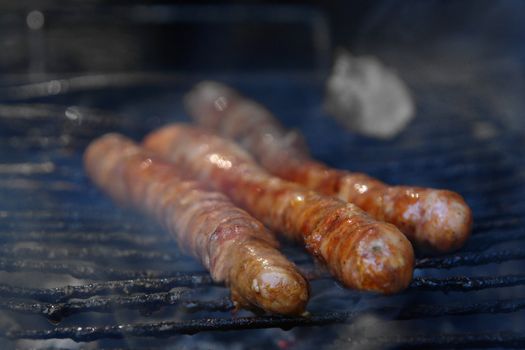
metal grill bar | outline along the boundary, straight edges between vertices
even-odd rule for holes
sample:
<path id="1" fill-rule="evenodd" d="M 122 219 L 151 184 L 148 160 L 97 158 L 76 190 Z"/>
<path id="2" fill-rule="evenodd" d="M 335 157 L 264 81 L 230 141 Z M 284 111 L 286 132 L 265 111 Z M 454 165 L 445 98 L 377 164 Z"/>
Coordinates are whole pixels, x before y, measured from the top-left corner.
<path id="1" fill-rule="evenodd" d="M 463 303 L 459 304 L 443 305 L 417 305 L 401 310 L 398 319 L 406 320 L 415 318 L 428 317 L 438 317 L 450 315 L 455 315 L 453 316 L 487 313 L 493 314 L 498 313 L 510 313 L 525 309 L 525 299 L 521 298 L 513 299 L 497 300 L 477 303 L 467 304 Z"/>
<path id="2" fill-rule="evenodd" d="M 379 336 L 367 338 L 353 338 L 348 340 L 345 344 L 351 343 L 356 346 L 362 345 L 386 347 L 391 347 L 402 346 L 405 348 L 414 348 L 416 349 L 429 348 L 521 348 L 525 347 L 525 335 L 520 333 L 508 332 L 495 332 L 493 333 L 476 333 L 454 334 L 433 334 L 400 336 Z"/>
<path id="3" fill-rule="evenodd" d="M 481 193 L 485 195 L 496 195 L 500 201 L 508 197 L 511 198 L 517 194 L 511 190 L 519 187 L 525 179 L 524 174 L 514 174 L 494 181 L 493 174 L 487 177 L 487 182 L 477 182 L 474 184 L 466 183 L 458 189 L 463 195 L 477 195 Z M 46 179 L 38 179 L 17 178 L 11 179 L 0 180 L 0 189 L 9 190 L 26 190 L 37 191 L 41 190 L 47 193 L 78 193 L 83 190 L 83 187 L 70 181 L 62 180 L 58 181 Z"/>
<path id="4" fill-rule="evenodd" d="M 100 221 L 101 225 L 117 227 L 117 225 L 134 228 L 145 228 L 151 225 L 151 222 L 140 216 L 136 216 L 135 212 L 120 210 L 112 204 L 109 199 L 99 202 L 97 206 L 106 207 L 106 211 L 102 213 L 97 210 L 92 210 L 93 203 L 90 205 L 84 202 L 86 198 L 93 198 L 99 195 L 99 192 L 89 193 L 86 188 L 86 193 L 81 197 L 73 196 L 69 197 L 61 196 L 61 202 L 37 203 L 33 205 L 34 210 L 22 210 L 6 208 L 5 207 L 0 210 L 0 223 L 3 225 L 31 225 L 33 220 L 37 220 L 40 223 L 46 224 L 76 222 L 82 221 L 84 224 L 88 225 L 94 221 Z M 71 212 L 64 210 L 63 204 L 68 204 L 75 205 L 75 210 Z M 10 203 L 2 203 L 7 206 Z M 85 199 L 81 203 L 80 199 Z M 108 211 L 109 207 L 113 210 Z M 24 220 L 17 222 L 15 220 Z"/>
<path id="5" fill-rule="evenodd" d="M 16 163 L 4 164 L 0 163 L 0 176 L 5 175 L 22 175 L 27 176 L 32 175 L 49 174 L 55 172 L 55 167 L 54 163 L 47 161 L 49 162 L 37 163 Z"/>
<path id="6" fill-rule="evenodd" d="M 475 266 L 494 263 L 499 263 L 525 259 L 525 251 L 511 251 L 505 250 L 501 251 L 483 253 L 469 252 L 447 256 L 420 258 L 416 260 L 415 267 L 419 269 L 424 269 L 428 268 L 437 269 L 448 269 L 466 266 Z M 305 263 L 309 260 L 300 260 L 295 263 Z"/>
<path id="7" fill-rule="evenodd" d="M 41 180 L 33 180 L 18 178 L 13 178 L 15 179 L 0 180 L 0 189 L 5 189 L 21 191 L 36 191 L 41 190 L 47 192 L 78 192 L 82 189 L 78 185 L 67 181 Z"/>
<path id="8" fill-rule="evenodd" d="M 120 279 L 125 280 L 143 278 L 162 278 L 166 277 L 177 276 L 178 271 L 127 270 L 119 269 L 108 267 L 96 266 L 84 263 L 80 264 L 76 264 L 72 262 L 58 262 L 44 261 L 22 260 L 15 260 L 0 258 L 0 270 L 11 272 L 23 272 L 32 271 L 63 274 L 68 274 L 76 278 L 87 279 Z"/>
<path id="9" fill-rule="evenodd" d="M 181 254 L 158 251 L 149 251 L 145 250 L 109 248 L 101 246 L 94 246 L 78 248 L 79 247 L 65 247 L 59 248 L 52 246 L 41 245 L 26 247 L 19 247 L 11 245 L 0 245 L 0 254 L 4 257 L 15 258 L 21 256 L 28 258 L 37 258 L 59 260 L 65 259 L 86 260 L 90 261 L 97 260 L 112 260 L 135 261 L 145 262 L 149 261 L 160 262 L 166 262 L 180 260 Z"/>
<path id="10" fill-rule="evenodd" d="M 134 234 L 129 232 L 76 232 L 68 230 L 61 232 L 23 231 L 0 231 L 0 242 L 18 242 L 25 241 L 70 243 L 75 244 L 84 243 L 97 244 L 130 245 L 142 248 L 152 246 L 160 246 L 164 247 L 168 244 L 176 245 L 169 236 L 162 234 L 153 234 L 141 232 Z M 474 234 L 469 241 L 463 252 L 472 251 L 482 251 L 496 244 L 511 241 L 521 240 L 525 238 L 525 228 L 520 228 L 515 231 L 505 232 L 500 231 L 493 235 L 491 232 Z M 491 228 L 501 228 L 505 227 L 512 228 L 514 223 L 522 223 L 517 219 L 512 219 L 508 220 L 503 220 L 500 224 L 496 224 Z M 67 224 L 59 222 L 57 223 L 51 223 L 53 229 L 64 228 Z M 173 249 L 168 252 L 162 253 L 166 256 L 172 254 Z M 134 253 L 128 252 L 137 256 L 138 252 Z M 84 225 L 80 222 L 79 227 Z M 488 224 L 485 228 L 491 227 Z"/>
<path id="11" fill-rule="evenodd" d="M 418 259 L 416 262 L 416 268 L 429 268 L 448 269 L 463 266 L 474 266 L 492 263 L 499 263 L 508 261 L 525 259 L 525 251 L 496 251 L 498 252 L 493 252 L 481 254 L 473 253 L 464 253 L 441 257 L 435 257 Z"/>
<path id="12" fill-rule="evenodd" d="M 115 224 L 109 225 L 102 223 L 100 229 L 91 232 L 86 230 L 87 226 L 83 222 L 73 223 L 57 222 L 19 223 L 0 222 L 0 238 L 0 242 L 13 241 L 33 240 L 35 241 L 54 240 L 65 243 L 77 243 L 81 242 L 92 243 L 98 243 L 133 244 L 138 246 L 163 245 L 173 241 L 169 236 L 162 233 L 149 230 L 145 230 L 139 226 L 133 228 L 132 224 L 126 222 L 126 226 L 132 226 L 124 232 L 117 231 L 123 226 Z M 468 244 L 490 244 L 494 243 L 520 239 L 524 237 L 525 233 L 525 228 L 517 225 L 514 227 L 509 224 L 508 228 L 510 232 L 502 231 L 496 227 L 492 228 L 498 232 L 480 232 L 475 230 Z M 82 231 L 74 232 L 76 227 L 84 229 Z M 14 227 L 21 231 L 13 231 Z"/>
<path id="13" fill-rule="evenodd" d="M 65 222 L 67 221 L 58 221 L 56 222 L 10 222 L 0 223 L 0 235 L 16 229 L 22 231 L 36 231 L 40 232 L 59 231 L 74 232 L 80 230 L 87 233 L 96 233 L 100 235 L 110 234 L 114 232 L 122 232 L 123 229 L 126 229 L 126 234 L 154 235 L 163 231 L 160 228 L 156 234 L 155 231 L 156 226 L 148 229 L 145 225 L 138 225 L 131 223 L 122 222 L 121 224 L 116 222 L 110 223 L 101 223 L 99 229 L 97 230 L 94 223 L 75 221 Z"/>
<path id="14" fill-rule="evenodd" d="M 55 328 L 51 330 L 16 330 L 7 332 L 6 337 L 13 339 L 25 338 L 34 339 L 70 338 L 76 341 L 91 341 L 103 338 L 122 338 L 130 336 L 151 337 L 167 337 L 182 334 L 192 334 L 204 331 L 225 331 L 267 328 L 279 328 L 288 329 L 299 326 L 318 326 L 330 324 L 350 322 L 357 317 L 362 316 L 364 313 L 353 313 L 336 312 L 306 317 L 294 317 L 290 318 L 274 317 L 237 318 L 233 319 L 214 318 L 176 322 L 163 322 L 147 324 L 126 324 L 98 327 L 71 327 Z M 509 332 L 502 332 L 498 333 L 481 333 L 422 335 L 378 336 L 371 338 L 352 338 L 347 340 L 355 345 L 365 343 L 369 344 L 398 345 L 417 347 L 448 347 L 452 346 L 469 347 L 493 347 L 497 346 L 512 347 L 520 347 L 525 346 L 525 335 Z M 385 310 L 378 309 L 375 311 L 380 312 Z"/>
<path id="15" fill-rule="evenodd" d="M 193 294 L 191 289 L 183 288 L 178 288 L 169 292 L 153 293 L 129 296 L 121 296 L 99 297 L 65 303 L 53 304 L 32 303 L 9 300 L 10 301 L 0 301 L 0 308 L 16 312 L 30 314 L 35 314 L 43 316 L 54 322 L 59 322 L 64 318 L 78 313 L 91 312 L 100 312 L 104 313 L 111 312 L 117 309 L 139 309 L 145 311 L 152 312 L 164 306 L 177 305 L 183 308 L 186 312 L 207 311 L 228 311 L 233 309 L 234 305 L 230 300 L 225 298 L 217 300 L 209 301 L 194 300 L 188 297 Z"/>
<path id="16" fill-rule="evenodd" d="M 81 211 L 75 210 L 67 211 L 61 210 L 57 209 L 53 210 L 0 210 L 0 219 L 36 219 L 40 220 L 47 219 L 51 221 L 58 220 L 68 220 L 81 218 L 85 220 L 96 219 L 102 221 L 113 221 L 119 218 L 119 213 L 116 207 L 114 212 L 108 215 L 107 211 L 102 211 L 92 208 L 88 211 Z M 131 223 L 138 221 L 134 217 L 126 217 L 127 222 L 131 222 Z M 138 220 L 141 223 L 144 220 Z"/>
<path id="17" fill-rule="evenodd" d="M 56 130 L 68 131 L 78 135 L 93 136 L 94 128 L 109 127 L 119 126 L 129 129 L 142 129 L 143 126 L 139 120 L 132 118 L 125 118 L 121 116 L 96 109 L 76 106 L 72 107 L 49 104 L 38 104 L 6 104 L 0 105 L 0 121 L 3 123 L 9 123 L 8 127 L 16 129 L 13 123 L 19 122 L 30 123 L 33 125 L 40 122 L 54 127 L 50 136 L 57 136 Z M 29 138 L 32 136 L 24 133 L 23 137 Z M 78 127 L 79 122 L 82 122 L 83 127 Z"/>
<path id="18" fill-rule="evenodd" d="M 228 311 L 233 309 L 233 303 L 227 298 L 210 301 L 195 300 L 188 298 L 194 293 L 186 288 L 178 288 L 169 292 L 154 293 L 130 296 L 124 296 L 98 297 L 65 303 L 51 304 L 31 303 L 11 300 L 0 302 L 0 308 L 23 313 L 37 314 L 58 322 L 64 318 L 73 314 L 85 312 L 110 312 L 116 309 L 139 309 L 152 311 L 164 306 L 178 305 L 188 311 Z M 416 305 L 406 308 L 401 308 L 393 306 L 380 308 L 383 312 L 387 310 L 389 314 L 397 314 L 397 319 L 405 320 L 419 318 L 465 315 L 489 313 L 493 314 L 516 312 L 525 308 L 525 299 L 507 299 L 468 304 L 434 305 Z M 372 309 L 363 313 L 376 312 Z"/>
<path id="19" fill-rule="evenodd" d="M 83 203 L 75 203 L 76 197 L 72 201 L 62 200 L 66 203 L 75 204 L 75 211 L 65 212 L 63 206 L 53 206 L 47 205 L 41 208 L 38 208 L 39 203 L 35 203 L 34 210 L 23 211 L 17 210 L 8 210 L 4 208 L 0 210 L 0 225 L 13 225 L 21 227 L 35 225 L 30 221 L 13 221 L 16 219 L 38 219 L 39 223 L 46 225 L 58 224 L 65 225 L 64 221 L 71 221 L 82 220 L 85 225 L 89 225 L 91 221 L 100 219 L 103 229 L 105 226 L 115 228 L 122 225 L 132 228 L 140 228 L 145 229 L 148 221 L 126 213 L 122 213 L 112 206 L 113 209 L 110 216 L 107 212 L 102 213 L 96 210 L 92 210 L 92 206 L 84 206 Z M 486 209 L 476 214 L 474 229 L 475 235 L 502 228 L 518 228 L 522 227 L 525 210 L 516 212 L 510 211 L 503 213 L 493 213 Z M 501 202 L 507 198 L 513 198 L 520 194 L 512 193 L 507 193 L 497 197 Z M 119 223 L 119 219 L 125 220 L 125 222 Z M 508 203 L 511 204 L 519 204 L 517 203 Z"/>
<path id="20" fill-rule="evenodd" d="M 32 83 L 10 87 L 5 87 L 0 90 L 5 98 L 16 100 L 22 100 L 53 95 L 93 90 L 97 90 L 105 88 L 121 88 L 137 86 L 150 86 L 176 83 L 180 81 L 180 76 L 171 74 L 133 73 L 135 74 L 124 73 L 120 74 L 89 75 L 45 81 L 37 83 Z M 59 88 L 57 93 L 57 85 Z"/>
<path id="21" fill-rule="evenodd" d="M 69 286 L 57 288 L 45 289 L 15 287 L 8 285 L 0 284 L 0 295 L 6 297 L 15 297 L 33 299 L 44 302 L 58 303 L 73 298 L 86 298 L 103 295 L 114 294 L 153 293 L 164 292 L 176 287 L 189 287 L 208 286 L 214 283 L 209 274 L 195 274 L 179 273 L 179 274 L 168 278 L 156 279 L 142 279 L 119 281 L 108 281 L 77 286 Z"/>
<path id="22" fill-rule="evenodd" d="M 91 341 L 103 338 L 123 338 L 129 336 L 152 337 L 167 337 L 180 334 L 193 334 L 204 331 L 221 331 L 268 328 L 278 328 L 289 329 L 300 326 L 318 326 L 348 321 L 360 314 L 346 313 L 327 313 L 305 318 L 299 317 L 293 317 L 289 318 L 273 316 L 263 317 L 217 318 L 210 318 L 177 322 L 164 322 L 145 324 L 126 324 L 98 327 L 70 327 L 56 328 L 49 330 L 14 330 L 6 333 L 7 337 L 13 339 L 25 338 L 34 339 L 70 338 L 76 341 Z"/>
<path id="23" fill-rule="evenodd" d="M 125 280 L 143 278 L 165 278 L 180 275 L 175 271 L 131 270 L 127 270 L 84 264 L 80 265 L 69 262 L 35 261 L 31 260 L 16 260 L 0 258 L 0 270 L 12 272 L 25 271 L 36 271 L 67 274 L 77 278 L 88 279 L 105 279 L 109 278 Z M 504 286 L 509 282 L 521 284 L 521 276 L 487 277 L 481 277 L 456 277 L 449 279 L 414 279 L 411 287 L 449 290 L 451 288 L 458 288 L 462 289 L 469 288 L 468 285 L 474 283 L 483 289 L 485 285 Z M 499 262 L 503 259 L 523 259 L 523 252 L 497 252 L 484 255 L 471 254 L 440 258 L 427 258 L 418 260 L 416 267 L 420 263 L 424 267 L 447 268 L 462 266 L 455 263 L 456 259 L 460 262 L 467 261 L 466 266 L 475 265 L 469 261 L 481 261 L 482 263 Z M 331 278 L 326 272 L 312 271 L 307 267 L 303 272 L 311 278 Z M 190 276 L 195 273 L 185 273 Z"/>
<path id="24" fill-rule="evenodd" d="M 0 246 L 0 253 L 3 257 L 12 258 L 19 256 L 23 256 L 27 258 L 39 258 L 55 260 L 69 259 L 93 261 L 93 260 L 136 261 L 137 259 L 142 262 L 165 262 L 178 261 L 189 258 L 177 253 L 158 251 L 148 251 L 132 249 L 123 249 L 95 246 L 80 248 L 75 248 L 67 247 L 59 248 L 43 246 L 19 247 L 8 245 Z M 420 268 L 449 269 L 464 266 L 474 266 L 493 263 L 500 263 L 509 261 L 525 259 L 525 251 L 497 251 L 482 254 L 474 253 L 465 253 L 441 257 L 437 257 L 421 258 L 416 261 L 416 267 Z"/>
<path id="25" fill-rule="evenodd" d="M 115 220 L 126 219 L 126 225 L 138 224 L 143 223 L 144 219 L 137 219 L 136 217 L 128 215 L 122 216 L 117 207 L 110 215 L 107 211 L 100 211 L 89 206 L 89 210 L 80 211 L 76 208 L 70 211 L 64 211 L 63 208 L 57 208 L 53 210 L 0 210 L 0 221 L 11 219 L 37 219 L 41 223 L 45 218 L 49 221 L 76 220 L 81 219 L 87 222 L 95 219 L 106 224 L 104 221 L 109 221 L 108 224 L 114 224 Z M 473 230 L 477 235 L 484 231 L 499 230 L 499 229 L 521 227 L 525 222 L 521 215 L 508 215 L 508 213 L 500 213 L 499 215 L 482 217 L 478 216 L 475 221 Z"/>
<path id="26" fill-rule="evenodd" d="M 9 137 L 0 139 L 0 145 L 3 148 L 10 148 L 15 144 L 17 150 L 29 150 L 35 148 L 52 151 L 55 150 L 60 150 L 65 148 L 80 147 L 84 146 L 89 142 L 87 137 L 87 135 L 85 141 L 78 138 L 64 137 L 33 136 L 29 137 L 25 136 L 23 137 L 11 136 Z"/>
<path id="27" fill-rule="evenodd" d="M 507 275 L 503 276 L 466 277 L 452 277 L 440 279 L 436 278 L 414 278 L 414 279 L 409 288 L 416 290 L 435 291 L 450 292 L 454 291 L 461 292 L 466 292 L 494 288 L 511 287 L 525 284 L 525 275 Z"/>
<path id="28" fill-rule="evenodd" d="M 0 231 L 0 242 L 34 241 L 37 242 L 53 242 L 81 244 L 87 243 L 91 244 L 116 245 L 124 244 L 139 247 L 147 247 L 170 244 L 174 244 L 173 240 L 168 236 L 150 235 L 149 234 L 137 235 L 125 232 L 78 232 L 66 231 L 62 232 L 16 231 Z"/>
<path id="29" fill-rule="evenodd" d="M 167 291 L 174 287 L 187 286 L 205 286 L 213 283 L 210 276 L 206 273 L 198 274 L 179 273 L 178 276 L 160 279 L 142 279 L 122 281 L 114 281 L 95 283 L 79 286 L 69 286 L 60 288 L 40 289 L 16 287 L 0 284 L 0 295 L 6 297 L 30 298 L 44 302 L 61 302 L 73 298 L 87 298 L 99 295 L 141 293 L 155 293 Z M 410 287 L 411 290 L 439 291 L 446 292 L 457 291 L 464 292 L 494 288 L 511 287 L 525 284 L 525 275 L 506 275 L 508 276 L 468 277 L 454 277 L 441 279 L 433 278 L 415 278 Z"/>

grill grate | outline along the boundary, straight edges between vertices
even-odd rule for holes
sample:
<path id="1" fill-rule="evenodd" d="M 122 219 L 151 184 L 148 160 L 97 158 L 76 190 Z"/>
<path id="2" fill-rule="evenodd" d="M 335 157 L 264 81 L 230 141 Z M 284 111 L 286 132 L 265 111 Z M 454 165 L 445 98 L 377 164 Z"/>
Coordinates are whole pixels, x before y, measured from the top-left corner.
<path id="1" fill-rule="evenodd" d="M 454 109 L 422 91 L 421 114 L 399 139 L 379 142 L 348 134 L 320 115 L 319 84 L 315 79 L 293 82 L 277 77 L 263 79 L 256 85 L 241 78 L 233 83 L 268 104 L 291 125 L 298 125 L 312 143 L 315 156 L 335 166 L 365 171 L 393 183 L 411 183 L 437 187 L 447 187 L 464 194 L 475 213 L 474 233 L 466 247 L 456 254 L 418 258 L 415 278 L 408 290 L 398 296 L 381 296 L 342 289 L 301 250 L 284 244 L 284 251 L 310 278 L 313 291 L 309 317 L 278 317 L 241 313 L 231 316 L 233 306 L 223 286 L 217 286 L 195 261 L 179 253 L 177 246 L 155 225 L 126 211 L 119 210 L 88 182 L 81 169 L 81 151 L 91 139 L 107 131 L 119 131 L 135 138 L 170 119 L 158 115 L 181 117 L 180 106 L 172 105 L 193 82 L 181 82 L 173 85 L 175 80 L 122 80 L 106 99 L 100 92 L 108 92 L 107 80 L 93 80 L 93 85 L 82 85 L 82 78 L 74 78 L 81 90 L 50 96 L 45 95 L 42 85 L 20 85 L 16 89 L 2 88 L 11 99 L 0 107 L 0 199 L 0 208 L 0 274 L 5 277 L 0 285 L 0 314 L 19 326 L 6 327 L 1 335 L 7 343 L 20 339 L 52 339 L 67 338 L 83 342 L 98 341 L 101 346 L 107 338 L 152 337 L 163 338 L 185 334 L 210 335 L 219 341 L 232 342 L 223 332 L 205 332 L 273 329 L 274 338 L 295 337 L 307 339 L 312 333 L 320 337 L 303 347 L 312 347 L 334 335 L 335 345 L 426 347 L 525 347 L 523 316 L 525 281 L 523 271 L 525 232 L 523 224 L 525 185 L 524 141 L 489 117 L 466 112 L 459 107 Z M 396 329 L 396 337 L 387 332 L 378 336 L 353 330 L 362 320 L 373 316 L 378 329 Z M 483 139 L 475 138 L 475 125 L 490 122 L 498 137 Z M 49 286 L 29 279 L 37 273 L 61 281 Z M 287 91 L 301 91 L 292 104 L 279 97 Z M 306 326 L 324 326 L 321 337 L 314 327 L 307 333 L 301 333 Z M 77 101 L 96 108 L 62 107 Z M 139 102 L 124 96 L 138 88 Z M 59 326 L 39 323 L 40 319 L 61 322 Z M 469 315 L 481 321 L 463 322 Z M 455 122 L 452 131 L 446 122 Z"/>
<path id="2" fill-rule="evenodd" d="M 406 348 L 463 348 L 522 348 L 525 344 L 525 335 L 511 332 L 496 332 L 494 333 L 481 333 L 459 334 L 423 335 L 419 335 L 404 337 L 378 337 L 362 339 L 356 342 L 361 345 L 390 346 L 402 346 Z"/>
<path id="3" fill-rule="evenodd" d="M 186 312 L 194 312 L 203 310 L 212 311 L 228 311 L 233 309 L 233 303 L 227 299 L 208 301 L 194 300 L 187 297 L 190 292 L 188 288 L 178 288 L 167 292 L 142 295 L 110 297 L 100 297 L 85 300 L 75 301 L 65 303 L 47 304 L 30 302 L 16 302 L 10 301 L 4 302 L 0 302 L 0 308 L 21 313 L 34 314 L 43 316 L 54 322 L 58 322 L 67 317 L 77 313 L 94 312 L 101 312 L 103 313 L 112 312 L 117 309 L 132 309 L 155 310 L 162 306 L 177 305 L 181 305 Z"/>
<path id="4" fill-rule="evenodd" d="M 207 311 L 231 311 L 234 307 L 232 302 L 227 298 L 209 301 L 196 300 L 191 298 L 191 290 L 187 288 L 177 288 L 168 292 L 154 293 L 131 296 L 105 297 L 100 296 L 91 299 L 55 304 L 44 303 L 7 301 L 0 302 L 0 309 L 4 309 L 22 313 L 41 315 L 52 321 L 57 322 L 75 313 L 92 312 L 112 312 L 116 309 L 135 309 L 154 310 L 160 307 L 172 305 L 181 305 L 186 312 Z M 402 320 L 458 315 L 467 315 L 489 313 L 507 313 L 519 311 L 525 308 L 525 298 L 506 300 L 497 300 L 471 304 L 429 305 L 420 304 L 401 309 L 397 307 L 382 307 L 380 311 L 399 314 L 397 319 Z M 347 312 L 326 314 L 323 318 L 327 323 L 330 319 L 333 323 L 340 322 L 342 315 L 348 315 L 347 319 L 355 313 Z M 362 314 L 374 312 L 376 310 L 364 310 Z M 302 318 L 294 318 L 298 320 Z"/>

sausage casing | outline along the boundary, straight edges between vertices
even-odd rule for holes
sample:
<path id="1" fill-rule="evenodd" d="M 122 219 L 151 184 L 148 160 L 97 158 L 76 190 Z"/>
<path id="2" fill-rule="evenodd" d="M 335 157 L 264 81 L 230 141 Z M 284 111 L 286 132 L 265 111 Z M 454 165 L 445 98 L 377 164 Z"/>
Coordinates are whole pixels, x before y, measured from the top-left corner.
<path id="1" fill-rule="evenodd" d="M 268 171 L 282 178 L 299 183 L 326 195 L 333 195 L 357 205 L 377 219 L 389 222 L 397 226 L 412 242 L 418 249 L 428 252 L 448 252 L 460 248 L 469 237 L 472 224 L 472 212 L 460 194 L 451 191 L 407 186 L 390 186 L 365 174 L 339 170 L 331 168 L 310 158 L 304 142 L 298 133 L 287 131 L 268 110 L 259 104 L 241 96 L 234 90 L 222 84 L 211 82 L 205 82 L 196 86 L 186 97 L 186 107 L 190 114 L 201 126 L 211 129 L 224 137 L 230 138 L 238 142 L 251 153 Z"/>
<path id="2" fill-rule="evenodd" d="M 207 191 L 197 182 L 183 180 L 175 167 L 167 162 L 157 159 L 140 147 L 124 137 L 116 134 L 109 134 L 92 142 L 85 153 L 84 160 L 87 172 L 91 179 L 114 199 L 120 203 L 130 205 L 154 217 L 175 237 L 181 248 L 199 259 L 210 272 L 214 281 L 226 283 L 230 287 L 232 300 L 240 307 L 256 307 L 272 313 L 291 315 L 298 315 L 304 312 L 309 295 L 309 288 L 307 282 L 294 265 L 276 249 L 278 244 L 273 235 L 259 222 L 243 210 L 233 205 L 223 193 Z"/>
<path id="3" fill-rule="evenodd" d="M 243 150 L 232 142 L 201 130 L 180 124 L 176 124 L 159 129 L 147 136 L 144 142 L 145 147 L 171 160 L 181 169 L 187 172 L 212 188 L 228 194 L 232 200 L 276 231 L 284 233 L 290 238 L 303 242 L 308 251 L 327 265 L 330 270 L 346 286 L 359 289 L 391 293 L 404 289 L 411 281 L 414 262 L 414 256 L 411 244 L 393 225 L 375 221 L 355 205 L 330 197 L 324 196 L 295 184 L 270 175 L 263 169 Z"/>

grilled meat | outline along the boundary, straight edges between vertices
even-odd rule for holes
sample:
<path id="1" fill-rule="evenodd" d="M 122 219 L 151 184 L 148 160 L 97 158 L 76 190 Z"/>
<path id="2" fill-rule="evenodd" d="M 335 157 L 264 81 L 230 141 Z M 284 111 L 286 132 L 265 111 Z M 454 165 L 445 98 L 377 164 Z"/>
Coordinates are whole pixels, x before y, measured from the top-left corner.
<path id="1" fill-rule="evenodd" d="M 180 176 L 180 172 L 172 165 L 156 158 L 125 137 L 115 134 L 109 134 L 92 142 L 85 153 L 85 167 L 91 179 L 114 199 L 122 204 L 130 205 L 155 218 L 175 237 L 181 248 L 199 259 L 210 272 L 214 281 L 226 283 L 230 287 L 232 300 L 240 307 L 256 307 L 272 313 L 291 315 L 303 314 L 309 295 L 308 283 L 298 271 L 295 265 L 286 259 L 276 248 L 278 244 L 274 237 L 261 223 L 239 208 L 233 205 L 227 197 L 221 193 L 208 191 L 195 181 L 185 181 Z"/>
<path id="2" fill-rule="evenodd" d="M 452 191 L 406 186 L 390 186 L 365 174 L 334 169 L 311 158 L 298 132 L 288 132 L 269 111 L 261 105 L 240 95 L 232 89 L 222 84 L 211 82 L 205 82 L 196 86 L 186 97 L 186 107 L 190 114 L 199 124 L 239 143 L 251 153 L 271 173 L 284 179 L 296 182 L 326 195 L 332 195 L 357 205 L 378 220 L 387 221 L 397 226 L 419 250 L 430 252 L 448 252 L 460 248 L 466 241 L 470 234 L 472 223 L 472 215 L 471 210 L 460 195 Z"/>
<path id="3" fill-rule="evenodd" d="M 144 142 L 145 147 L 173 161 L 177 167 L 214 189 L 223 191 L 235 202 L 276 231 L 284 233 L 290 238 L 301 241 L 309 252 L 327 265 L 332 273 L 346 286 L 359 289 L 391 293 L 405 289 L 411 280 L 414 262 L 414 256 L 411 244 L 393 225 L 376 221 L 354 205 L 334 198 L 320 195 L 297 184 L 280 179 L 269 174 L 254 161 L 249 154 L 232 142 L 201 130 L 180 124 L 176 124 L 159 129 L 147 136 Z"/>

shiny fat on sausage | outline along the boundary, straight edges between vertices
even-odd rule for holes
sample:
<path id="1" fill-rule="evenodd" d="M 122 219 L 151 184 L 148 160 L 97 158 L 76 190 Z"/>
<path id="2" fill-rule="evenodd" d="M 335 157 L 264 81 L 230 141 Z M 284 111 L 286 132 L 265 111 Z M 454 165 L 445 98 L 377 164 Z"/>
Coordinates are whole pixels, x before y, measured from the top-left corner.
<path id="1" fill-rule="evenodd" d="M 287 131 L 269 111 L 261 105 L 242 96 L 232 89 L 222 84 L 213 82 L 204 82 L 197 85 L 185 98 L 185 105 L 189 113 L 201 126 L 210 129 L 224 137 L 235 140 L 251 153 L 268 171 L 282 178 L 299 183 L 326 195 L 333 195 L 355 204 L 377 219 L 389 222 L 397 226 L 419 250 L 432 253 L 440 253 L 454 251 L 463 246 L 470 234 L 472 223 L 472 214 L 470 208 L 459 194 L 450 191 L 408 186 L 390 186 L 365 174 L 334 169 L 312 159 L 308 154 L 307 148 L 299 133 Z"/>
<path id="2" fill-rule="evenodd" d="M 286 235 L 290 238 L 301 241 L 309 252 L 327 265 L 329 269 L 345 286 L 362 290 L 394 293 L 406 288 L 411 281 L 414 263 L 414 254 L 411 244 L 401 232 L 393 225 L 376 221 L 354 205 L 334 198 L 320 195 L 299 185 L 270 175 L 253 160 L 251 156 L 234 143 L 200 129 L 180 124 L 175 124 L 160 129 L 148 135 L 143 143 L 145 147 L 172 161 L 180 169 L 216 190 L 223 191 L 237 204 L 244 208 L 271 228 Z"/>
<path id="3" fill-rule="evenodd" d="M 130 205 L 153 217 L 166 228 L 176 239 L 183 251 L 189 251 L 193 256 L 197 257 L 210 272 L 214 281 L 227 283 L 231 291 L 231 298 L 238 307 L 257 308 L 273 313 L 288 315 L 299 315 L 303 313 L 309 297 L 308 283 L 295 266 L 277 250 L 278 243 L 273 235 L 258 221 L 243 210 L 233 205 L 229 199 L 221 193 L 206 191 L 198 182 L 182 180 L 180 173 L 173 165 L 156 158 L 127 138 L 116 134 L 109 134 L 92 142 L 85 152 L 84 161 L 86 170 L 90 178 L 116 201 L 122 204 Z"/>

